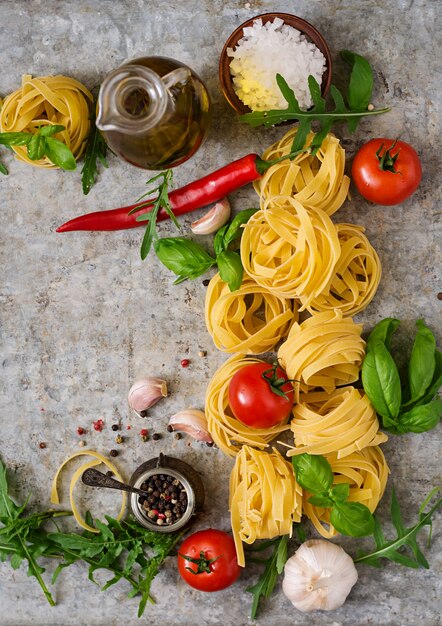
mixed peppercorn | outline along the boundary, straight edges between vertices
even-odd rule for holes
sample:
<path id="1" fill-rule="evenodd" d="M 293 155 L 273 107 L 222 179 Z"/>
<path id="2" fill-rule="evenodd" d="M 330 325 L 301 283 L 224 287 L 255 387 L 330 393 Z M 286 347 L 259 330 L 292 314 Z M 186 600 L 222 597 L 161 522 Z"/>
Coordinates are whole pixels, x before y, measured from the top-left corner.
<path id="1" fill-rule="evenodd" d="M 172 525 L 179 521 L 187 509 L 188 503 L 187 493 L 184 487 L 180 481 L 172 476 L 164 474 L 155 474 L 146 481 L 141 484 L 140 489 L 149 495 L 144 496 L 140 496 L 138 501 L 148 518 L 159 526 L 166 525 Z"/>

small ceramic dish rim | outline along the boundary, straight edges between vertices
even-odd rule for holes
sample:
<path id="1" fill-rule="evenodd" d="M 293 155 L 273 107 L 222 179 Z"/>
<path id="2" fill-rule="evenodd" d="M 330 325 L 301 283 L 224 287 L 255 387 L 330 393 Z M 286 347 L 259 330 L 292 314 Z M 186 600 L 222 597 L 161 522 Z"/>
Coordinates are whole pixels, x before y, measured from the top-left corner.
<path id="1" fill-rule="evenodd" d="M 278 13 L 266 13 L 258 15 L 249 19 L 236 28 L 227 40 L 220 55 L 219 68 L 219 78 L 222 91 L 226 99 L 235 111 L 241 114 L 249 113 L 252 110 L 242 102 L 238 97 L 235 92 L 229 66 L 231 59 L 227 54 L 227 48 L 234 48 L 243 35 L 243 28 L 251 26 L 256 19 L 262 19 L 264 24 L 277 18 L 281 19 L 287 24 L 295 28 L 305 35 L 307 39 L 315 44 L 325 56 L 326 62 L 326 69 L 323 75 L 321 90 L 323 97 L 328 91 L 331 83 L 332 69 L 332 63 L 330 50 L 324 38 L 315 27 L 305 20 L 292 14 L 276 12 Z"/>

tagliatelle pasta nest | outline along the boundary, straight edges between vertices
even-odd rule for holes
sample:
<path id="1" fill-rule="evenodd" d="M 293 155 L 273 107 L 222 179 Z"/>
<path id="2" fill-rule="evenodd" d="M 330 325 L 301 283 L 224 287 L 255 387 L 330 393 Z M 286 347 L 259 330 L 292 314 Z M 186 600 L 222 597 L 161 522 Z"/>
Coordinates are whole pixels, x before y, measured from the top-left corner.
<path id="1" fill-rule="evenodd" d="M 334 484 L 349 483 L 350 487 L 349 502 L 359 502 L 368 507 L 371 512 L 375 511 L 384 493 L 388 477 L 390 471 L 384 455 L 379 446 L 374 446 L 355 452 L 343 458 L 339 459 L 336 452 L 325 456 L 331 466 L 334 473 Z M 330 509 L 313 505 L 307 501 L 311 496 L 310 492 L 304 491 L 303 498 L 303 512 L 311 521 L 318 532 L 325 538 L 330 538 L 338 534 L 330 523 Z"/>
<path id="2" fill-rule="evenodd" d="M 230 358 L 217 370 L 209 383 L 206 393 L 205 412 L 209 431 L 215 444 L 227 455 L 234 456 L 240 451 L 243 445 L 263 449 L 281 432 L 288 429 L 287 421 L 267 429 L 260 429 L 252 428 L 239 421 L 233 414 L 229 404 L 228 395 L 229 384 L 234 374 L 242 368 L 252 363 L 263 362 L 259 359 L 247 357 L 243 354 L 237 354 Z"/>
<path id="3" fill-rule="evenodd" d="M 241 258 L 245 272 L 259 284 L 280 297 L 301 299 L 305 308 L 316 297 L 328 288 L 341 253 L 341 248 L 336 227 L 325 212 L 317 208 L 306 209 L 294 198 L 280 196 L 273 198 L 271 206 L 266 202 L 264 210 L 256 212 L 245 226 L 241 240 Z"/>
<path id="4" fill-rule="evenodd" d="M 236 457 L 235 464 L 230 477 L 230 488 L 229 507 L 231 514 L 231 523 L 239 565 L 245 567 L 243 543 L 251 544 L 258 539 L 269 539 L 283 535 L 291 535 L 293 522 L 299 522 L 302 514 L 302 489 L 297 483 L 292 465 L 284 459 L 276 449 L 269 453 L 257 450 L 245 445 Z"/>
<path id="5" fill-rule="evenodd" d="M 364 233 L 365 228 L 350 224 L 337 224 L 336 226 L 341 247 L 341 253 L 338 261 L 335 266 L 332 279 L 328 289 L 308 302 L 303 296 L 299 297 L 306 309 L 313 314 L 319 312 L 338 309 L 348 316 L 352 316 L 364 310 L 374 297 L 380 282 L 382 272 L 379 257 Z"/>
<path id="6" fill-rule="evenodd" d="M 341 146 L 339 141 L 333 134 L 328 134 L 324 139 L 320 148 L 314 156 L 306 152 L 297 156 L 292 160 L 287 159 L 270 167 L 258 181 L 254 182 L 254 187 L 261 199 L 261 208 L 272 207 L 274 198 L 280 196 L 285 196 L 285 200 L 278 199 L 278 206 L 290 208 L 290 198 L 295 199 L 307 208 L 318 208 L 330 215 L 334 214 L 342 205 L 348 194 L 350 180 L 348 176 L 344 175 L 345 161 L 345 151 Z M 276 159 L 289 154 L 297 129 L 295 128 L 287 132 L 280 141 L 276 142 L 263 153 L 263 159 L 270 160 Z M 314 133 L 309 133 L 307 140 L 307 146 L 311 143 Z"/>
<path id="7" fill-rule="evenodd" d="M 295 401 L 299 401 L 299 391 L 306 392 L 311 388 L 318 387 L 331 394 L 336 387 L 350 384 L 358 380 L 360 368 L 365 354 L 365 342 L 361 337 L 362 325 L 355 324 L 352 318 L 344 318 L 340 310 L 316 314 L 300 324 L 294 323 L 285 342 L 279 347 L 278 356 L 281 365 L 285 370 L 289 378 L 295 380 Z"/>
<path id="8" fill-rule="evenodd" d="M 73 154 L 75 159 L 79 158 L 83 153 L 90 130 L 90 117 L 88 100 L 92 103 L 93 97 L 89 90 L 78 81 L 69 77 L 59 75 L 33 78 L 29 75 L 24 75 L 22 79 L 22 87 L 5 98 L 0 113 L 0 132 L 25 132 L 34 133 L 39 126 L 52 124 L 65 126 L 65 130 L 59 132 L 53 137 L 65 143 Z M 17 159 L 38 167 L 53 168 L 57 167 L 46 156 L 38 160 L 31 160 L 27 155 L 27 146 L 11 146 L 16 154 Z"/>
<path id="9" fill-rule="evenodd" d="M 260 354 L 273 349 L 282 338 L 286 336 L 292 321 L 297 318 L 297 308 L 295 303 L 272 293 L 267 289 L 246 276 L 238 290 L 231 292 L 227 283 L 223 282 L 218 272 L 211 280 L 207 290 L 205 305 L 205 319 L 207 328 L 217 348 L 223 351 L 231 353 L 235 352 L 253 354 Z"/>
<path id="10" fill-rule="evenodd" d="M 293 418 L 289 424 L 294 436 L 294 447 L 290 448 L 287 454 L 289 456 L 305 453 L 316 455 L 324 455 L 335 452 L 338 459 L 344 458 L 354 452 L 370 446 L 375 446 L 388 440 L 388 436 L 379 431 L 379 423 L 374 409 L 365 393 L 351 386 L 340 387 L 330 394 L 323 391 L 313 391 L 300 395 L 299 402 L 293 406 Z"/>

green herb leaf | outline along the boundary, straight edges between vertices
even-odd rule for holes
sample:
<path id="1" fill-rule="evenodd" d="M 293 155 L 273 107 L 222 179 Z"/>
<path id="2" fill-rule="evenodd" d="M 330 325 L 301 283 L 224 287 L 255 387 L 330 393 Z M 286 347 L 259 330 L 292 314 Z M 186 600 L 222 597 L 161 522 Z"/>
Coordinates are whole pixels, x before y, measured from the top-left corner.
<path id="1" fill-rule="evenodd" d="M 373 84 L 373 74 L 369 62 L 359 55 L 345 50 L 343 55 L 352 67 L 347 100 L 350 108 L 345 107 L 345 102 L 341 93 L 335 86 L 331 86 L 331 93 L 335 106 L 334 110 L 326 111 L 326 100 L 321 97 L 320 87 L 314 77 L 308 76 L 308 85 L 313 105 L 307 112 L 301 109 L 293 91 L 281 75 L 276 74 L 276 81 L 288 105 L 286 109 L 263 111 L 256 111 L 243 115 L 239 118 L 254 127 L 261 125 L 268 127 L 287 121 L 300 121 L 299 127 L 291 149 L 291 153 L 304 148 L 305 142 L 313 122 L 319 123 L 319 137 L 324 137 L 330 130 L 334 122 L 346 121 L 350 132 L 354 131 L 362 117 L 381 114 L 391 110 L 387 108 L 369 111 L 366 106 L 370 103 Z M 319 148 L 319 138 L 312 146 L 314 153 Z"/>
<path id="2" fill-rule="evenodd" d="M 367 340 L 366 352 L 369 352 L 374 344 L 379 341 L 379 342 L 384 343 L 390 353 L 391 351 L 391 343 L 393 335 L 401 323 L 398 319 L 392 318 L 385 318 L 375 325 Z"/>
<path id="3" fill-rule="evenodd" d="M 228 245 L 225 240 L 225 235 L 230 225 L 226 224 L 217 231 L 214 238 L 214 250 L 217 257 L 226 249 Z"/>
<path id="4" fill-rule="evenodd" d="M 265 550 L 272 544 L 273 550 L 270 556 L 266 559 L 262 561 L 265 565 L 265 569 L 259 578 L 256 584 L 245 590 L 253 594 L 253 599 L 251 613 L 251 619 L 255 620 L 261 600 L 268 599 L 273 591 L 277 581 L 278 575 L 282 573 L 287 559 L 287 553 L 288 535 L 284 535 L 275 541 L 265 542 Z M 255 549 L 250 549 L 250 552 L 255 551 L 262 551 L 259 546 Z M 257 561 L 253 558 L 250 558 L 249 561 Z"/>
<path id="5" fill-rule="evenodd" d="M 372 343 L 369 351 L 364 360 L 362 368 L 362 381 L 365 392 L 376 411 L 380 416 L 395 419 L 399 414 L 401 403 L 401 387 L 399 375 L 396 365 L 386 346 L 379 341 Z"/>
<path id="6" fill-rule="evenodd" d="M 34 135 L 35 134 L 24 132 L 4 132 L 0 134 L 0 144 L 8 146 L 17 146 L 28 145 Z"/>
<path id="7" fill-rule="evenodd" d="M 231 292 L 237 290 L 241 286 L 243 278 L 243 268 L 240 256 L 238 253 L 230 250 L 225 250 L 219 254 L 216 259 L 221 279 L 228 284 Z"/>
<path id="8" fill-rule="evenodd" d="M 226 247 L 232 243 L 238 236 L 242 234 L 242 226 L 246 224 L 249 220 L 259 209 L 253 208 L 243 210 L 236 214 L 232 221 L 230 223 L 224 235 L 224 239 Z"/>
<path id="9" fill-rule="evenodd" d="M 349 106 L 353 110 L 365 111 L 371 102 L 373 85 L 373 73 L 370 65 L 364 57 L 349 51 L 345 50 L 341 52 L 341 57 L 352 67 L 348 90 L 348 94 L 347 98 Z M 353 132 L 356 128 L 361 118 L 353 118 L 349 123 L 349 131 Z"/>
<path id="10" fill-rule="evenodd" d="M 325 495 L 314 495 L 314 496 L 309 497 L 308 502 L 315 506 L 323 507 L 325 508 L 329 508 L 333 506 L 333 501 L 329 496 Z"/>
<path id="11" fill-rule="evenodd" d="M 333 480 L 333 471 L 328 461 L 323 456 L 304 453 L 292 457 L 292 461 L 297 481 L 301 486 L 315 495 L 325 493 L 332 486 Z"/>
<path id="12" fill-rule="evenodd" d="M 205 273 L 208 269 L 214 265 L 216 261 L 198 244 L 185 238 L 178 237 L 176 238 L 161 238 L 156 241 L 154 245 L 156 253 L 160 261 L 170 270 L 180 277 L 179 282 L 187 278 L 193 279 Z"/>
<path id="13" fill-rule="evenodd" d="M 406 403 L 402 405 L 402 409 L 410 406 L 411 405 L 415 406 L 419 406 L 427 403 L 434 398 L 438 391 L 442 385 L 442 352 L 435 350 L 435 368 L 432 380 L 424 396 L 418 400 L 414 400 Z"/>
<path id="14" fill-rule="evenodd" d="M 396 427 L 393 431 L 399 434 L 403 434 L 409 432 L 420 433 L 428 431 L 434 428 L 439 422 L 442 415 L 442 400 L 437 398 L 427 404 L 413 407 L 410 411 L 400 414 Z"/>
<path id="15" fill-rule="evenodd" d="M 331 523 L 336 530 L 342 534 L 356 537 L 365 536 L 373 533 L 374 529 L 374 519 L 369 509 L 363 504 L 356 502 L 341 502 L 335 501 L 330 516 Z"/>
<path id="16" fill-rule="evenodd" d="M 6 166 L 0 161 L 0 173 L 4 175 L 8 175 L 8 170 Z"/>
<path id="17" fill-rule="evenodd" d="M 31 160 L 37 160 L 41 159 L 45 155 L 46 141 L 44 137 L 39 134 L 35 134 L 31 139 L 28 146 L 27 154 Z"/>
<path id="18" fill-rule="evenodd" d="M 39 127 L 38 131 L 38 135 L 42 136 L 43 137 L 51 137 L 56 134 L 64 130 L 65 130 L 65 126 L 52 124 L 50 125 L 43 125 Z"/>
<path id="19" fill-rule="evenodd" d="M 99 161 L 103 167 L 107 168 L 108 164 L 106 158 L 107 150 L 107 146 L 100 132 L 95 124 L 95 116 L 91 121 L 91 129 L 87 141 L 83 165 L 81 172 L 81 177 L 83 193 L 86 195 L 90 192 L 91 188 L 95 183 L 98 175 L 97 161 Z"/>
<path id="20" fill-rule="evenodd" d="M 432 381 L 435 369 L 436 363 L 435 359 L 436 343 L 434 335 L 421 319 L 416 322 L 418 330 L 414 342 L 409 363 L 409 382 L 411 394 L 411 400 L 417 400 L 423 396 Z"/>
<path id="21" fill-rule="evenodd" d="M 438 488 L 433 489 L 424 501 L 419 510 L 419 521 L 413 526 L 407 527 L 402 523 L 400 508 L 393 488 L 392 493 L 391 512 L 392 520 L 397 532 L 397 537 L 391 541 L 387 541 L 384 536 L 380 523 L 376 521 L 374 533 L 376 544 L 376 550 L 370 553 L 363 553 L 358 555 L 354 560 L 355 563 L 363 563 L 377 567 L 381 565 L 380 559 L 385 558 L 405 566 L 415 568 L 421 567 L 428 568 L 428 563 L 417 543 L 417 535 L 424 526 L 430 526 L 431 532 L 432 516 L 442 505 L 442 498 L 437 501 L 430 509 L 429 511 L 425 512 L 426 507 L 439 490 Z M 402 549 L 408 549 L 411 554 L 407 555 Z"/>
<path id="22" fill-rule="evenodd" d="M 51 162 L 63 169 L 66 170 L 72 171 L 76 169 L 76 161 L 70 149 L 62 142 L 51 137 L 47 137 L 45 143 L 45 151 L 46 155 Z"/>
<path id="23" fill-rule="evenodd" d="M 348 499 L 350 491 L 350 485 L 347 483 L 339 483 L 331 487 L 329 493 L 331 498 L 336 502 L 344 502 Z"/>

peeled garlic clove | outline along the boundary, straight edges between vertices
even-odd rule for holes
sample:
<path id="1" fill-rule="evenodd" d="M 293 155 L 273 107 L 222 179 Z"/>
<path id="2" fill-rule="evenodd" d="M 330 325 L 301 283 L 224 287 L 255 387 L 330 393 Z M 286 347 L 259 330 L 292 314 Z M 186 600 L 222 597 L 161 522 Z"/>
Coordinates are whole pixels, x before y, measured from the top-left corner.
<path id="1" fill-rule="evenodd" d="M 210 234 L 215 232 L 227 223 L 230 217 L 231 211 L 230 205 L 227 198 L 223 198 L 220 202 L 218 202 L 201 218 L 191 224 L 191 229 L 194 234 Z"/>
<path id="2" fill-rule="evenodd" d="M 213 440 L 208 430 L 207 422 L 204 411 L 194 409 L 186 409 L 172 416 L 169 421 L 169 426 L 171 426 L 174 431 L 180 431 L 188 434 L 198 441 L 213 443 Z"/>
<path id="3" fill-rule="evenodd" d="M 304 613 L 316 610 L 333 610 L 343 605 L 351 589 L 358 579 L 358 575 L 352 559 L 340 546 L 325 540 L 309 540 L 302 544 L 292 557 L 287 560 L 284 571 L 283 592 L 296 608 Z"/>
<path id="4" fill-rule="evenodd" d="M 162 398 L 167 396 L 167 383 L 163 379 L 152 377 L 146 377 L 135 382 L 129 390 L 128 397 L 129 406 L 138 413 L 149 409 Z"/>

